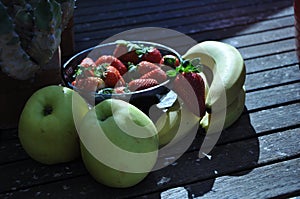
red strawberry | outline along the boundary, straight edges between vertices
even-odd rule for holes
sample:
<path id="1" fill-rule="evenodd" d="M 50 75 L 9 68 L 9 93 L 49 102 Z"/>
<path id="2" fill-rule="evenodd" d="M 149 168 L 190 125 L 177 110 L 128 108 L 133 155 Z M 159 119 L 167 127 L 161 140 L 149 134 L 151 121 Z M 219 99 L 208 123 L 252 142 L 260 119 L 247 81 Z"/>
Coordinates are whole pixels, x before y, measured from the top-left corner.
<path id="1" fill-rule="evenodd" d="M 160 69 L 160 66 L 157 65 L 153 63 L 146 61 L 141 61 L 137 66 L 137 67 L 139 74 L 143 75 L 151 71 L 156 69 Z"/>
<path id="2" fill-rule="evenodd" d="M 155 69 L 147 73 L 140 77 L 140 79 L 154 79 L 158 81 L 160 83 L 161 83 L 167 80 L 167 76 L 165 72 L 166 71 L 164 71 L 160 68 L 156 68 L 158 69 Z"/>
<path id="3" fill-rule="evenodd" d="M 189 109 L 191 111 L 196 115 L 201 117 L 205 115 L 205 86 L 204 82 L 202 78 L 198 73 L 194 72 L 184 72 L 182 73 L 177 75 L 174 81 L 173 86 L 174 90 L 181 98 Z"/>
<path id="4" fill-rule="evenodd" d="M 115 57 L 119 59 L 119 57 L 127 53 L 128 52 L 128 48 L 127 48 L 126 44 L 118 44 L 114 50 L 113 55 Z"/>
<path id="5" fill-rule="evenodd" d="M 114 93 L 121 94 L 121 93 L 125 93 L 127 88 L 125 86 L 122 86 L 114 88 Z"/>
<path id="6" fill-rule="evenodd" d="M 115 54 L 119 56 L 118 57 L 123 63 L 127 63 L 129 62 L 135 64 L 137 64 L 141 57 L 141 60 L 147 61 L 155 63 L 159 63 L 162 57 L 161 53 L 160 52 L 157 48 L 151 46 L 149 47 L 142 44 L 133 43 L 126 41 L 121 40 L 117 46 L 115 50 Z M 128 53 L 123 54 L 125 51 L 126 53 L 126 47 Z"/>
<path id="7" fill-rule="evenodd" d="M 142 60 L 147 61 L 154 63 L 160 63 L 160 62 L 162 58 L 162 56 L 160 52 L 157 48 L 152 47 L 151 46 L 143 56 L 142 54 Z"/>
<path id="8" fill-rule="evenodd" d="M 122 75 L 126 73 L 127 72 L 127 68 L 120 60 L 113 56 L 109 55 L 103 55 L 101 56 L 97 59 L 95 63 L 97 66 L 100 65 L 105 64 L 105 63 L 116 68 L 119 72 Z"/>
<path id="9" fill-rule="evenodd" d="M 101 78 L 97 77 L 89 77 L 85 78 L 78 78 L 71 84 L 73 84 L 78 88 L 85 91 L 90 91 L 94 92 L 104 87 L 104 82 Z"/>
<path id="10" fill-rule="evenodd" d="M 172 67 L 176 67 L 180 65 L 179 59 L 175 56 L 173 55 L 166 55 L 164 56 L 163 56 L 160 62 L 160 64 L 162 64 Z"/>
<path id="11" fill-rule="evenodd" d="M 93 67 L 97 65 L 95 63 L 91 58 L 87 57 L 83 59 L 80 64 L 82 66 L 93 66 Z"/>
<path id="12" fill-rule="evenodd" d="M 127 65 L 130 65 L 127 63 L 137 64 L 139 62 L 139 58 L 138 53 L 137 55 L 134 47 L 133 49 L 134 45 L 133 47 L 130 43 L 123 41 L 123 43 L 118 44 L 115 49 L 113 55 L 119 59 L 122 62 Z"/>
<path id="13" fill-rule="evenodd" d="M 93 68 L 97 65 L 95 63 L 91 58 L 87 57 L 85 58 L 81 61 L 81 62 L 79 66 L 79 68 L 82 72 L 78 75 L 82 75 L 86 77 L 90 77 L 94 76 Z"/>
<path id="14" fill-rule="evenodd" d="M 105 85 L 108 87 L 122 86 L 125 85 L 125 82 L 123 78 L 120 74 L 118 70 L 114 67 L 113 66 L 110 66 L 106 67 L 104 74 L 103 73 Z"/>
<path id="15" fill-rule="evenodd" d="M 153 79 L 136 79 L 134 80 L 133 80 L 128 83 L 128 87 L 130 91 L 136 91 L 145 89 L 158 85 L 158 84 L 157 80 Z"/>
<path id="16" fill-rule="evenodd" d="M 128 63 L 137 64 L 139 61 L 139 57 L 135 50 L 128 52 L 118 57 L 119 60 L 128 65 L 130 64 Z"/>

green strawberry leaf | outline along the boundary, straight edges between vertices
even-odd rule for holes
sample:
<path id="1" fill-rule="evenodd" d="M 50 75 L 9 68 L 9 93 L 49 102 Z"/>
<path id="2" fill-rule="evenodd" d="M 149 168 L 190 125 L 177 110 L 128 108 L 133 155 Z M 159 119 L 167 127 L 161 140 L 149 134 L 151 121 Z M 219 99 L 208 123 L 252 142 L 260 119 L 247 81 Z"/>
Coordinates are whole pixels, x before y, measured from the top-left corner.
<path id="1" fill-rule="evenodd" d="M 176 70 L 170 70 L 166 71 L 167 76 L 171 77 L 175 77 L 178 73 L 178 71 Z"/>
<path id="2" fill-rule="evenodd" d="M 104 88 L 100 90 L 99 89 L 98 94 L 113 94 L 114 93 L 114 89 L 112 88 Z"/>
<path id="3" fill-rule="evenodd" d="M 132 72 L 137 70 L 137 65 L 132 64 L 134 63 L 128 62 L 128 72 Z"/>

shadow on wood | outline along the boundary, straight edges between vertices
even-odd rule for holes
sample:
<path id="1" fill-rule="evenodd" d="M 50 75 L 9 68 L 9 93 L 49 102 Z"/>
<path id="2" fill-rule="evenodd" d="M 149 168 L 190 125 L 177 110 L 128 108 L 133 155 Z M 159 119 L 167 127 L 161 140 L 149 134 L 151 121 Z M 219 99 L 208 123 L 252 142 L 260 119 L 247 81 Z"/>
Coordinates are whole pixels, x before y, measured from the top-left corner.
<path id="1" fill-rule="evenodd" d="M 246 107 L 244 113 L 238 121 L 229 128 L 223 131 L 221 136 L 216 147 L 212 151 L 209 157 L 204 159 L 201 167 L 205 168 L 203 172 L 207 173 L 211 176 L 215 176 L 216 177 L 225 175 L 236 176 L 245 175 L 251 171 L 257 165 L 259 157 L 259 142 L 255 131 L 251 124 L 250 118 L 248 114 L 246 114 Z M 201 196 L 210 191 L 211 191 L 214 184 L 214 178 L 201 180 L 203 179 L 200 175 L 199 178 L 200 182 L 194 183 L 185 187 L 188 191 L 190 197 L 194 197 Z M 240 138 L 240 141 L 235 140 Z"/>

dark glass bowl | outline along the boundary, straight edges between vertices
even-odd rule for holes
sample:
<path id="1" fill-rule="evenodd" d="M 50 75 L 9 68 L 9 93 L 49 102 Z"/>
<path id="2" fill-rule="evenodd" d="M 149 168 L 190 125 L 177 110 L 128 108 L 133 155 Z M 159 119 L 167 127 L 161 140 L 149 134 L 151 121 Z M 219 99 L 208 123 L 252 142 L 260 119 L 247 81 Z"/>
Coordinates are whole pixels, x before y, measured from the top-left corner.
<path id="1" fill-rule="evenodd" d="M 170 79 L 156 86 L 146 89 L 127 93 L 117 94 L 106 94 L 94 92 L 86 92 L 79 89 L 72 85 L 72 82 L 75 80 L 74 75 L 76 71 L 78 66 L 82 60 L 88 56 L 94 60 L 96 60 L 99 56 L 104 55 L 112 55 L 115 48 L 117 44 L 115 41 L 111 43 L 101 44 L 91 48 L 82 51 L 78 53 L 65 62 L 62 66 L 61 72 L 62 78 L 64 85 L 79 92 L 91 105 L 95 105 L 106 99 L 112 98 L 119 99 L 126 101 L 134 105 L 147 114 L 151 106 L 160 102 L 161 98 L 167 94 L 170 90 L 169 87 Z M 151 42 L 141 41 L 129 41 L 133 43 L 140 44 L 147 46 L 152 46 L 158 48 L 162 55 L 171 54 L 175 56 L 181 61 L 181 56 L 173 49 L 168 47 L 161 44 Z"/>

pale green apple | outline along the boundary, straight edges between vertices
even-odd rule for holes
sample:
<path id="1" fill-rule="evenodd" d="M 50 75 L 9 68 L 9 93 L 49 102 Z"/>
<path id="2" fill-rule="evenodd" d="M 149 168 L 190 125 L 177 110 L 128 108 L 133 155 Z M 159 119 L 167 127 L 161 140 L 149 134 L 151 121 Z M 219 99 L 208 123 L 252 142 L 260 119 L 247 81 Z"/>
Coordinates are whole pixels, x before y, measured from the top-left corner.
<path id="1" fill-rule="evenodd" d="M 56 85 L 52 85 L 40 89 L 31 96 L 26 103 L 19 120 L 18 135 L 21 143 L 24 149 L 28 154 L 30 156 L 37 161 L 46 164 L 52 164 L 70 161 L 80 156 L 79 138 L 75 127 L 74 120 L 75 118 L 79 122 L 88 111 L 88 106 L 84 99 L 76 92 L 68 88 Z M 73 109 L 73 111 L 71 107 L 77 107 Z"/>
<path id="2" fill-rule="evenodd" d="M 144 179 L 154 166 L 157 160 L 158 154 L 158 142 L 157 131 L 155 126 L 149 117 L 136 107 L 124 101 L 115 99 L 107 99 L 97 105 L 86 114 L 82 121 L 79 133 L 81 141 L 81 148 L 82 158 L 85 165 L 90 174 L 99 182 L 111 187 L 129 187 L 135 185 Z"/>

